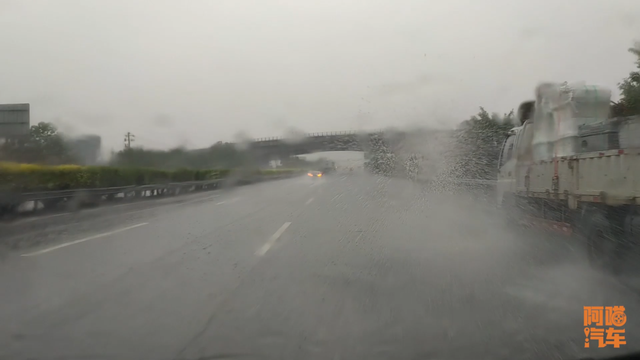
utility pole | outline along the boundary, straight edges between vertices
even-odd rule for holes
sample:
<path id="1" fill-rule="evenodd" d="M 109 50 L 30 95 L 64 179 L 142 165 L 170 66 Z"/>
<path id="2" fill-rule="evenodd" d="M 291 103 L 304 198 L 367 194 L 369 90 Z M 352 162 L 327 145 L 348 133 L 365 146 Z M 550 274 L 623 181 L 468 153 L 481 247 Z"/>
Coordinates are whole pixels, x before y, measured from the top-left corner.
<path id="1" fill-rule="evenodd" d="M 131 147 L 131 142 L 135 141 L 135 135 L 129 132 L 128 131 L 125 135 L 124 141 L 125 143 L 125 149 L 127 149 Z"/>

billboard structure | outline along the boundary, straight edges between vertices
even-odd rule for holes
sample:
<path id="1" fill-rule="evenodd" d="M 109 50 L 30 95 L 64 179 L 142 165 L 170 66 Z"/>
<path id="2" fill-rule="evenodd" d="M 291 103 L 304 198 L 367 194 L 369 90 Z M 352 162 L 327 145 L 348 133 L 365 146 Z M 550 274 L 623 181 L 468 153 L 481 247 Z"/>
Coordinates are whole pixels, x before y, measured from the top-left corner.
<path id="1" fill-rule="evenodd" d="M 30 104 L 5 104 L 0 106 L 0 138 L 8 138 L 21 137 L 29 134 L 30 124 Z"/>

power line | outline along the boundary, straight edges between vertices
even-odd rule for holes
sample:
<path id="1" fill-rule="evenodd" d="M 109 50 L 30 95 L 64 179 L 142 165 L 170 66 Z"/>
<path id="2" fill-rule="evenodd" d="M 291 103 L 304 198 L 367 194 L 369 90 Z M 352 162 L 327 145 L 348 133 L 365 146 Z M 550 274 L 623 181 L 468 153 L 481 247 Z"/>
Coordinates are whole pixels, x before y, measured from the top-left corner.
<path id="1" fill-rule="evenodd" d="M 126 149 L 131 147 L 131 142 L 135 141 L 135 135 L 129 132 L 128 131 L 125 135 L 124 141 L 125 143 L 125 147 Z"/>

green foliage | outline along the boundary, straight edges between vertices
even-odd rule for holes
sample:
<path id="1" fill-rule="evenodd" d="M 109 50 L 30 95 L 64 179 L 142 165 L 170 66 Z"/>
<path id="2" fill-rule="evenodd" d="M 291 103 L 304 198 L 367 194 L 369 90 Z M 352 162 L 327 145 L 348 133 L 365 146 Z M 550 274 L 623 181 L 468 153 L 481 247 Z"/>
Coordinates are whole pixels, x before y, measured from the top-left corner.
<path id="1" fill-rule="evenodd" d="M 47 122 L 42 122 L 31 126 L 29 136 L 25 138 L 17 139 L 11 139 L 2 145 L 0 152 L 1 156 L 0 160 L 9 160 L 24 163 L 33 163 L 49 165 L 55 165 L 74 162 L 74 160 L 70 153 L 69 147 L 55 125 Z"/>
<path id="2" fill-rule="evenodd" d="M 619 103 L 614 105 L 613 111 L 616 116 L 625 116 L 640 115 L 640 70 L 640 46 L 640 42 L 636 42 L 633 47 L 629 49 L 629 52 L 635 55 L 636 59 L 635 63 L 638 70 L 631 72 L 628 77 L 618 84 L 621 92 L 621 99 Z"/>
<path id="3" fill-rule="evenodd" d="M 375 174 L 386 176 L 391 176 L 394 172 L 398 161 L 396 156 L 387 145 L 383 138 L 376 136 L 370 139 L 370 148 L 369 152 L 366 156 L 367 160 L 364 165 L 367 170 Z"/>
<path id="4" fill-rule="evenodd" d="M 90 167 L 83 167 L 74 165 L 52 166 L 46 166 L 15 164 L 0 164 L 0 182 L 3 190 L 22 192 L 47 191 L 77 189 L 84 189 L 140 185 L 159 184 L 177 182 L 198 181 L 223 178 L 229 176 L 231 171 L 227 169 L 204 170 L 190 169 L 181 169 L 173 171 L 143 168 Z M 281 170 L 253 171 L 251 175 L 266 175 L 287 174 L 298 171 L 294 169 Z"/>
<path id="5" fill-rule="evenodd" d="M 514 127 L 514 110 L 502 116 L 496 113 L 490 114 L 481 106 L 479 113 L 473 116 L 468 120 L 464 121 L 454 135 L 456 142 L 456 149 L 454 171 L 456 177 L 464 179 L 495 179 L 497 172 L 499 154 L 502 144 L 509 130 Z"/>

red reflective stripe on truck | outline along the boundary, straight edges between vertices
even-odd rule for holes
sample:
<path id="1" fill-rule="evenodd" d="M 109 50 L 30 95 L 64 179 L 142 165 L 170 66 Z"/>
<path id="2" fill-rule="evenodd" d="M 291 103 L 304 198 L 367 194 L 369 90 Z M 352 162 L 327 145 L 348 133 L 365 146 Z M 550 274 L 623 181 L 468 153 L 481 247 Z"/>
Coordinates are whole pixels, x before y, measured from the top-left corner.
<path id="1" fill-rule="evenodd" d="M 570 236 L 573 231 L 571 225 L 567 223 L 559 222 L 543 219 L 532 217 L 528 217 L 524 219 L 527 221 L 526 225 L 530 225 L 534 227 L 549 230 L 566 236 Z"/>

